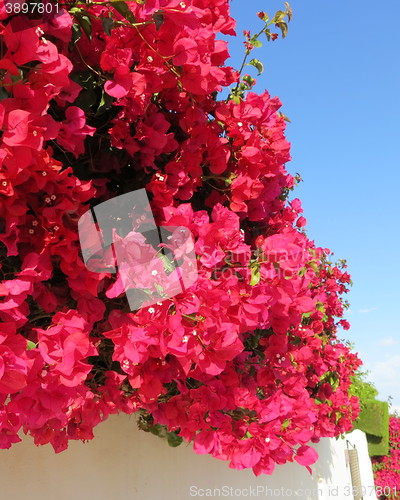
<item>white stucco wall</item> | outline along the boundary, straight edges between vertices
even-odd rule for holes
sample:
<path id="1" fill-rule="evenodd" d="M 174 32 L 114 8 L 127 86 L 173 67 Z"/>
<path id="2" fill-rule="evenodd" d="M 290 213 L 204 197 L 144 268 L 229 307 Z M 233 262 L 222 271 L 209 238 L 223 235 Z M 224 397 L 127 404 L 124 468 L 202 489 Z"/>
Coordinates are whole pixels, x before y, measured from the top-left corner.
<path id="1" fill-rule="evenodd" d="M 307 500 L 351 500 L 349 472 L 346 467 L 344 452 L 347 440 L 324 439 L 315 446 L 321 457 L 313 467 L 313 475 L 296 463 L 278 466 L 272 476 L 255 477 L 251 471 L 238 471 L 230 469 L 226 463 L 207 456 L 196 455 L 189 445 L 184 444 L 177 448 L 170 448 L 165 441 L 150 434 L 137 430 L 135 418 L 124 415 L 112 417 L 97 428 L 95 439 L 89 443 L 71 442 L 69 449 L 56 456 L 50 446 L 35 447 L 29 437 L 9 450 L 0 450 L 0 500 L 158 500 L 185 500 L 193 498 L 214 498 L 297 498 Z M 359 430 L 345 437 L 359 450 L 362 479 L 368 494 L 364 498 L 375 499 L 371 466 L 366 447 L 365 435 Z"/>
<path id="2" fill-rule="evenodd" d="M 317 481 L 319 490 L 319 495 L 318 500 L 348 499 L 353 500 L 350 470 L 346 464 L 345 455 L 345 450 L 356 448 L 358 452 L 359 463 L 362 486 L 363 499 L 376 499 L 371 461 L 368 454 L 368 447 L 365 434 L 359 430 L 354 431 L 338 439 L 323 439 L 317 446 L 319 457 L 317 464 L 313 467 L 314 471 L 313 475 Z"/>

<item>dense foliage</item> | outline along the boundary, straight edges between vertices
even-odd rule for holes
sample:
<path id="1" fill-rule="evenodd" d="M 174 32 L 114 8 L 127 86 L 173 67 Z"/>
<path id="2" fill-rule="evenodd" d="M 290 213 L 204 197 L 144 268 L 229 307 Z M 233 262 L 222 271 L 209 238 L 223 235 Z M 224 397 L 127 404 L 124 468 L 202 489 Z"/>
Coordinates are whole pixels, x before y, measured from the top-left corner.
<path id="1" fill-rule="evenodd" d="M 367 379 L 370 372 L 366 372 L 359 368 L 351 379 L 350 393 L 358 398 L 361 410 L 366 407 L 367 404 L 372 401 L 376 401 L 376 396 L 378 396 L 378 391 L 373 383 Z M 353 344 L 347 343 L 352 348 L 354 348 Z"/>
<path id="2" fill-rule="evenodd" d="M 355 429 L 359 429 L 366 433 L 368 444 L 369 456 L 386 455 L 389 449 L 389 403 L 375 399 L 378 393 L 373 383 L 367 380 L 368 372 L 357 370 L 356 374 L 351 378 L 352 382 L 349 393 L 359 398 L 360 412 L 353 424 Z"/>
<path id="3" fill-rule="evenodd" d="M 349 324 L 342 319 L 350 276 L 343 268 L 330 262 L 330 253 L 307 238 L 300 200 L 287 198 L 297 182 L 284 166 L 291 159 L 279 100 L 265 92 L 259 95 L 251 91 L 254 80 L 224 64 L 228 56 L 227 42 L 217 39 L 218 34 L 234 35 L 235 21 L 230 17 L 228 0 L 138 0 L 134 2 L 75 4 L 43 23 L 1 10 L 0 175 L 0 448 L 7 448 L 20 440 L 20 432 L 31 434 L 36 444 L 51 443 L 57 452 L 65 449 L 70 439 L 91 440 L 93 428 L 110 414 L 139 412 L 141 428 L 166 432 L 172 445 L 183 439 L 194 442 L 194 451 L 229 461 L 232 468 L 252 468 L 256 474 L 273 472 L 274 465 L 294 460 L 308 467 L 318 458 L 308 443 L 349 430 L 358 411 L 357 398 L 349 394 L 350 378 L 361 362 L 337 337 L 338 324 L 347 329 Z M 77 227 L 78 218 L 91 206 L 142 187 L 147 189 L 158 225 L 185 226 L 194 234 L 199 273 L 196 283 L 180 295 L 132 313 L 122 289 L 116 287 L 117 275 L 90 272 L 82 262 Z M 275 25 L 286 35 L 288 9 L 269 20 L 265 13 L 259 14 L 266 39 L 276 39 Z M 261 43 L 259 37 L 246 33 L 246 55 Z M 219 98 L 220 90 L 233 86 L 228 99 Z M 251 64 L 262 71 L 261 62 L 252 59 Z M 131 232 L 140 231 L 140 221 Z"/>

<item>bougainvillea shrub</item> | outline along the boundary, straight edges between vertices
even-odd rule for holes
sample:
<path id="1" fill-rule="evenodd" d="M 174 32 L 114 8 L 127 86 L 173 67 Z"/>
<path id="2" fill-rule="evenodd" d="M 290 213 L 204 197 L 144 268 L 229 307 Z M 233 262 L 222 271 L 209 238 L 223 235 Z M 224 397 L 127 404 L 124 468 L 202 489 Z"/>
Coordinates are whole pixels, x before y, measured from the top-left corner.
<path id="1" fill-rule="evenodd" d="M 235 21 L 230 17 L 228 0 L 145 0 L 70 6 L 42 24 L 1 8 L 0 169 L 0 448 L 9 448 L 24 433 L 31 435 L 37 445 L 51 443 L 58 453 L 66 448 L 69 440 L 92 440 L 94 427 L 113 413 L 138 413 L 141 428 L 168 436 L 170 443 L 193 442 L 195 452 L 227 460 L 234 469 L 252 468 L 255 474 L 271 473 L 275 465 L 295 460 L 308 468 L 318 457 L 308 443 L 347 431 L 358 412 L 358 401 L 348 393 L 350 379 L 361 362 L 337 336 L 338 325 L 349 328 L 343 316 L 350 274 L 330 261 L 330 253 L 307 238 L 300 200 L 288 198 L 297 181 L 284 166 L 290 159 L 290 146 L 285 137 L 285 118 L 278 98 L 252 92 L 253 79 L 224 64 L 229 55 L 227 43 L 218 39 L 219 34 L 235 35 Z M 85 268 L 79 242 L 77 222 L 91 207 L 122 194 L 146 188 L 158 226 L 186 226 L 194 237 L 199 277 L 185 293 L 131 312 L 124 291 L 115 286 L 119 276 L 109 272 L 95 273 Z M 260 12 L 267 38 L 276 39 L 275 24 L 286 34 L 285 12 L 281 11 L 271 20 Z M 246 32 L 246 54 L 261 42 Z M 219 93 L 226 87 L 232 88 L 228 98 Z"/>
<path id="2" fill-rule="evenodd" d="M 400 417 L 392 416 L 389 422 L 389 454 L 386 456 L 373 458 L 373 465 L 375 482 L 377 494 L 378 497 L 384 499 L 393 499 L 400 498 Z"/>

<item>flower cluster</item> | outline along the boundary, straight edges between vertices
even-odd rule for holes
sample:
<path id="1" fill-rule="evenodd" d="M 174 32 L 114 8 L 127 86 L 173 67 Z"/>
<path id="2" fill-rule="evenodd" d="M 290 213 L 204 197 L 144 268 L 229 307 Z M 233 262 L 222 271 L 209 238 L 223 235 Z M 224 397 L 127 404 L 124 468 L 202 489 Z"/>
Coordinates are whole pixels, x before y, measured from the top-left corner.
<path id="1" fill-rule="evenodd" d="M 57 452 L 66 448 L 70 439 L 91 440 L 93 428 L 113 412 L 139 413 L 141 426 L 147 430 L 162 427 L 173 437 L 193 442 L 195 451 L 229 461 L 232 468 L 252 468 L 255 474 L 271 473 L 275 465 L 295 460 L 308 468 L 318 457 L 308 443 L 349 430 L 358 412 L 358 400 L 349 395 L 350 378 L 361 363 L 337 337 L 338 326 L 349 327 L 343 316 L 350 277 L 343 267 L 329 262 L 330 250 L 319 248 L 306 236 L 300 200 L 287 198 L 297 181 L 284 167 L 290 159 L 290 146 L 285 137 L 285 120 L 279 99 L 249 91 L 226 100 L 217 97 L 222 88 L 239 83 L 239 73 L 224 63 L 228 57 L 227 42 L 216 39 L 218 34 L 235 35 L 227 0 L 148 0 L 140 2 L 74 6 L 42 24 L 1 11 L 0 108 L 0 448 L 7 448 L 20 440 L 20 431 L 32 435 L 36 444 L 51 443 Z M 132 313 L 117 275 L 108 272 L 94 273 L 85 267 L 79 246 L 78 219 L 92 206 L 142 187 L 147 190 L 158 226 L 186 226 L 194 237 L 200 277 L 179 295 Z"/>
<path id="2" fill-rule="evenodd" d="M 375 457 L 373 460 L 373 465 L 375 480 L 375 484 L 378 492 L 383 493 L 379 498 L 392 500 L 400 497 L 400 417 L 392 416 L 389 421 L 389 455 L 382 457 Z"/>

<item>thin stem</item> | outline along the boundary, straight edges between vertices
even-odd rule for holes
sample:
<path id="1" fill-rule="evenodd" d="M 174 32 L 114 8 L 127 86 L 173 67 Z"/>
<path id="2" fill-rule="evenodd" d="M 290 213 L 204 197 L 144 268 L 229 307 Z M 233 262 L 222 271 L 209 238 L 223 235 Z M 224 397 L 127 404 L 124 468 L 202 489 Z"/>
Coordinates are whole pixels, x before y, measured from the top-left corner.
<path id="1" fill-rule="evenodd" d="M 70 164 L 70 160 L 67 155 L 66 151 L 56 142 L 53 140 L 50 141 L 54 144 L 55 148 L 56 147 L 60 150 L 65 157 L 67 161 L 67 164 Z"/>
<path id="2" fill-rule="evenodd" d="M 233 94 L 238 91 L 240 84 L 240 77 L 245 66 L 247 61 L 247 59 L 254 47 L 250 49 L 248 48 L 247 47 L 241 66 L 239 70 L 239 78 L 238 82 L 236 86 L 229 94 L 225 102 L 229 102 L 230 99 Z M 264 27 L 255 35 L 251 38 L 257 40 L 261 34 L 265 32 L 265 31 L 272 23 L 272 21 L 268 22 L 270 23 L 266 23 Z"/>
<path id="3" fill-rule="evenodd" d="M 225 193 L 230 190 L 228 189 L 230 188 L 224 188 L 226 189 L 219 188 L 213 185 L 213 184 L 206 180 L 205 183 L 207 184 L 214 189 L 220 192 Z"/>
<path id="4" fill-rule="evenodd" d="M 50 319 L 51 317 L 51 315 L 47 313 L 43 313 L 38 315 L 33 318 L 30 319 L 31 322 L 34 322 L 41 319 L 46 319 L 44 318 Z"/>
<path id="5" fill-rule="evenodd" d="M 173 66 L 170 65 L 165 59 L 165 57 L 161 56 L 157 51 L 145 38 L 140 31 L 136 25 L 132 24 L 132 25 L 136 30 L 139 36 L 154 53 L 163 60 L 164 65 L 177 77 L 179 86 L 183 89 L 182 84 L 180 81 L 180 75 Z"/>
<path id="6" fill-rule="evenodd" d="M 103 75 L 97 71 L 85 61 L 83 57 L 77 44 L 76 43 L 74 47 L 75 47 L 83 63 L 93 72 L 97 75 L 103 80 L 105 80 L 105 79 L 104 75 Z"/>

